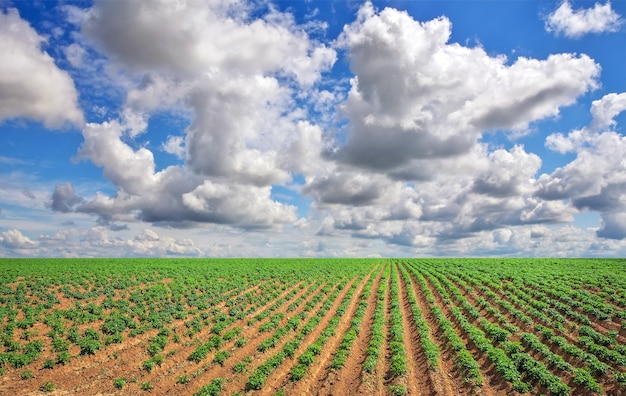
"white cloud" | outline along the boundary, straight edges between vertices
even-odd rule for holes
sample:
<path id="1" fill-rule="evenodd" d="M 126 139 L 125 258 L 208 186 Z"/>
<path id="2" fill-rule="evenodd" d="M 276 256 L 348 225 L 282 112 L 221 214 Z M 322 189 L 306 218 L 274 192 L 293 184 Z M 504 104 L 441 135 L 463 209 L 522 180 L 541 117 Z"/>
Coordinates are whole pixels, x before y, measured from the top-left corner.
<path id="1" fill-rule="evenodd" d="M 557 54 L 541 60 L 520 57 L 509 66 L 504 56 L 491 57 L 480 47 L 470 48 L 448 42 L 451 32 L 451 23 L 445 16 L 426 22 L 418 22 L 406 13 L 387 8 L 377 14 L 369 3 L 361 8 L 357 21 L 345 27 L 340 42 L 348 50 L 351 68 L 357 76 L 352 80 L 352 88 L 343 109 L 349 120 L 347 143 L 337 149 L 335 156 L 338 160 L 357 166 L 389 172 L 407 167 L 413 160 L 457 157 L 469 152 L 475 147 L 481 134 L 490 130 L 520 131 L 526 129 L 531 122 L 558 115 L 561 107 L 574 103 L 578 96 L 597 87 L 600 67 L 587 55 Z M 407 176 L 412 172 L 401 172 Z"/>
<path id="2" fill-rule="evenodd" d="M 613 32 L 618 31 L 623 22 L 618 13 L 613 10 L 609 1 L 603 5 L 599 3 L 595 3 L 593 8 L 579 9 L 574 10 L 568 0 L 564 0 L 561 4 L 554 12 L 548 15 L 545 26 L 547 31 L 565 35 L 570 38 L 578 38 L 590 33 L 596 33 Z"/>
<path id="3" fill-rule="evenodd" d="M 121 125 L 115 121 L 100 124 L 88 123 L 83 130 L 84 141 L 78 153 L 79 158 L 88 159 L 98 166 L 103 167 L 105 176 L 117 186 L 127 193 L 134 194 L 140 194 L 155 185 L 156 181 L 154 173 L 155 169 L 153 153 L 144 147 L 135 150 L 120 140 L 123 132 Z"/>
<path id="4" fill-rule="evenodd" d="M 526 153 L 522 146 L 516 146 L 510 151 L 499 149 L 489 154 L 489 169 L 481 174 L 477 175 L 474 181 L 473 191 L 482 194 L 490 195 L 498 197 L 517 196 L 528 192 L 532 190 L 531 180 L 539 169 L 541 165 L 541 160 L 537 155 Z"/>
<path id="5" fill-rule="evenodd" d="M 141 231 L 134 236 L 130 235 L 126 238 L 111 237 L 107 229 L 103 227 L 94 227 L 82 230 L 73 228 L 63 229 L 49 235 L 42 235 L 35 241 L 23 236 L 19 230 L 10 230 L 0 234 L 0 250 L 0 255 L 9 257 L 20 256 L 43 257 L 119 257 L 140 256 L 145 257 L 198 256 L 205 253 L 189 239 L 185 238 L 180 239 L 167 236 L 159 236 L 155 231 L 148 229 Z"/>
<path id="6" fill-rule="evenodd" d="M 306 120 L 307 110 L 296 102 L 309 99 L 298 95 L 297 89 L 306 87 L 314 101 L 318 89 L 312 86 L 335 61 L 335 50 L 311 39 L 306 28 L 297 25 L 291 15 L 271 9 L 263 14 L 238 1 L 228 2 L 193 1 L 175 3 L 161 1 L 152 3 L 130 2 L 114 6 L 100 1 L 79 18 L 85 39 L 109 57 L 111 64 L 136 75 L 134 83 L 128 86 L 126 98 L 118 120 L 87 124 L 83 131 L 84 140 L 77 158 L 92 161 L 117 188 L 115 197 L 99 193 L 75 207 L 75 211 L 99 215 L 101 224 L 128 221 L 144 221 L 184 227 L 200 223 L 229 224 L 246 229 L 296 222 L 295 208 L 271 199 L 271 185 L 291 183 L 292 172 L 320 171 L 319 159 L 322 143 L 322 130 Z M 189 125 L 170 135 L 160 149 L 185 160 L 184 165 L 168 167 L 157 172 L 154 153 L 146 146 L 138 146 L 134 139 L 146 132 L 150 117 L 161 111 L 174 111 L 189 120 Z"/>
<path id="7" fill-rule="evenodd" d="M 22 234 L 19 230 L 15 229 L 11 229 L 4 232 L 0 234 L 0 244 L 7 248 L 14 249 L 31 249 L 36 247 L 38 244 Z"/>
<path id="8" fill-rule="evenodd" d="M 58 206 L 64 209 L 71 206 L 64 205 L 70 198 L 72 211 L 96 214 L 106 225 L 112 221 L 143 221 L 184 226 L 195 223 L 209 223 L 226 224 L 246 228 L 270 227 L 275 224 L 296 222 L 295 207 L 285 205 L 271 199 L 271 186 L 240 183 L 231 180 L 213 181 L 195 173 L 189 167 L 171 166 L 156 172 L 153 153 L 144 147 L 135 150 L 121 140 L 124 128 L 116 122 L 99 124 L 88 124 L 83 131 L 84 142 L 79 152 L 79 158 L 88 159 L 103 169 L 104 175 L 116 185 L 119 190 L 114 198 L 98 192 L 92 199 L 77 199 L 65 185 L 56 193 Z"/>
<path id="9" fill-rule="evenodd" d="M 294 207 L 274 201 L 270 198 L 271 188 L 247 185 L 225 184 L 206 181 L 189 193 L 183 194 L 182 199 L 183 203 L 198 216 L 197 220 L 223 224 L 229 224 L 252 227 L 266 227 L 276 223 L 294 223 L 297 219 Z"/>
<path id="10" fill-rule="evenodd" d="M 573 161 L 549 174 L 544 174 L 537 181 L 537 195 L 545 199 L 552 200 L 570 199 L 575 207 L 581 210 L 591 210 L 601 212 L 603 227 L 597 232 L 598 236 L 617 239 L 626 239 L 626 226 L 624 222 L 626 211 L 626 143 L 626 138 L 615 131 L 600 129 L 614 126 L 613 118 L 626 109 L 626 105 L 623 101 L 623 94 L 609 94 L 599 100 L 593 102 L 591 110 L 593 119 L 589 127 L 572 131 L 568 135 L 556 134 L 549 136 L 546 140 L 546 147 L 561 152 L 573 152 L 577 155 Z"/>
<path id="11" fill-rule="evenodd" d="M 377 201 L 382 197 L 383 193 L 389 186 L 390 182 L 381 176 L 352 172 L 335 171 L 327 176 L 314 178 L 309 181 L 303 190 L 303 192 L 312 196 L 319 202 L 325 204 L 339 204 L 353 206 L 359 206 L 371 204 Z"/>
<path id="12" fill-rule="evenodd" d="M 579 209 L 571 203 L 536 196 L 538 173 L 542 160 L 519 144 L 507 150 L 478 142 L 487 131 L 494 130 L 517 133 L 528 128 L 533 122 L 558 115 L 561 107 L 574 103 L 579 96 L 598 86 L 600 66 L 586 55 L 557 54 L 541 60 L 520 57 L 510 64 L 504 56 L 492 57 L 479 47 L 470 48 L 449 42 L 451 23 L 444 17 L 426 22 L 417 22 L 406 13 L 389 8 L 377 13 L 369 3 L 360 9 L 356 22 L 344 28 L 340 43 L 348 52 L 351 67 L 355 74 L 349 95 L 342 108 L 349 120 L 344 144 L 339 138 L 332 149 L 324 152 L 332 165 L 307 178 L 303 192 L 314 199 L 313 207 L 327 214 L 318 229 L 319 237 L 348 237 L 382 241 L 411 249 L 415 252 L 432 252 L 428 247 L 439 246 L 450 254 L 488 251 L 488 246 L 476 241 L 488 237 L 492 248 L 504 252 L 513 252 L 522 239 L 517 230 L 540 224 L 571 223 Z"/>
<path id="13" fill-rule="evenodd" d="M 174 155 L 180 159 L 184 159 L 185 155 L 184 138 L 181 136 L 168 136 L 167 140 L 162 146 L 162 150 L 170 154 Z"/>
<path id="14" fill-rule="evenodd" d="M 141 71 L 149 70 L 171 72 L 180 76 L 209 73 L 214 69 L 231 71 L 234 75 L 241 74 L 270 73 L 282 71 L 294 75 L 300 83 L 311 84 L 317 80 L 321 71 L 331 66 L 335 59 L 335 51 L 320 44 L 313 44 L 304 32 L 297 27 L 291 16 L 274 11 L 267 14 L 262 18 L 252 19 L 244 2 L 236 1 L 213 2 L 207 1 L 193 1 L 172 3 L 168 1 L 149 2 L 126 2 L 122 4 L 98 3 L 89 12 L 83 24 L 83 31 L 97 42 L 109 53 L 131 67 Z"/>
<path id="15" fill-rule="evenodd" d="M 71 212 L 75 207 L 84 201 L 82 198 L 76 195 L 74 188 L 72 184 L 68 182 L 65 183 L 57 184 L 54 191 L 51 196 L 50 207 L 53 211 L 65 213 Z"/>
<path id="16" fill-rule="evenodd" d="M 607 238 L 618 240 L 626 239 L 626 210 L 625 212 L 613 213 L 609 216 L 603 216 L 601 223 L 601 228 L 597 232 L 598 237 Z"/>
<path id="17" fill-rule="evenodd" d="M 73 66 L 78 68 L 83 66 L 85 55 L 86 57 L 86 52 L 85 48 L 80 45 L 81 44 L 73 43 L 64 48 L 65 56 L 67 59 Z"/>
<path id="18" fill-rule="evenodd" d="M 25 20 L 21 19 L 16 9 L 8 9 L 6 13 L 0 11 L 0 120 L 23 117 L 42 122 L 49 128 L 60 128 L 67 124 L 73 124 L 79 127 L 83 122 L 83 115 L 77 104 L 78 94 L 68 73 L 59 69 L 50 55 L 40 49 L 45 39 L 39 35 Z"/>
<path id="19" fill-rule="evenodd" d="M 67 255 L 82 241 L 93 255 L 105 255 L 109 248 L 123 255 L 363 255 L 373 250 L 388 255 L 479 254 L 486 252 L 529 254 L 525 247 L 534 244 L 532 252 L 550 252 L 550 243 L 563 248 L 567 236 L 580 243 L 578 250 L 562 250 L 566 254 L 592 251 L 595 235 L 601 236 L 601 249 L 614 249 L 622 235 L 623 186 L 620 182 L 621 135 L 605 129 L 615 127 L 614 117 L 624 108 L 623 94 L 608 95 L 592 105 L 593 126 L 547 138 L 546 147 L 562 152 L 575 152 L 578 158 L 558 171 L 536 178 L 543 161 L 520 145 L 507 149 L 489 146 L 483 136 L 494 129 L 513 138 L 532 129 L 536 121 L 558 116 L 562 109 L 598 86 L 600 66 L 587 55 L 555 54 L 542 59 L 496 57 L 479 46 L 470 47 L 450 41 L 452 24 L 446 17 L 420 23 L 406 13 L 389 8 L 377 13 L 369 3 L 362 7 L 355 22 L 346 26 L 336 45 L 348 56 L 354 78 L 338 81 L 321 79 L 336 59 L 335 50 L 311 38 L 311 26 L 297 25 L 292 15 L 238 1 L 195 1 L 96 3 L 89 11 L 67 8 L 68 16 L 83 29 L 76 42 L 64 49 L 74 74 L 94 77 L 102 71 L 120 93 L 117 108 L 111 108 L 83 128 L 84 141 L 76 157 L 99 166 L 116 191 L 111 193 L 75 191 L 71 183 L 60 183 L 46 197 L 49 207 L 75 218 L 97 216 L 98 227 L 87 230 L 66 229 L 40 237 L 30 254 Z M 589 209 L 601 211 L 604 221 L 593 230 L 577 231 L 561 223 L 572 222 L 578 212 Z M 173 115 L 156 143 L 149 127 L 154 118 Z M 299 219 L 295 207 L 280 201 L 307 203 L 312 198 L 311 215 Z M 156 162 L 161 155 L 158 149 L 181 159 L 178 165 L 163 167 Z M 274 186 L 283 186 L 303 195 L 299 201 L 281 195 Z M 606 145 L 612 146 L 607 158 L 600 158 Z M 51 240 L 65 240 L 64 247 L 53 246 Z"/>
<path id="20" fill-rule="evenodd" d="M 594 130 L 598 131 L 602 129 L 614 126 L 617 122 L 613 119 L 622 112 L 626 110 L 626 92 L 624 92 L 619 94 L 613 93 L 608 94 L 599 100 L 592 101 L 591 113 L 594 118 L 590 127 Z"/>

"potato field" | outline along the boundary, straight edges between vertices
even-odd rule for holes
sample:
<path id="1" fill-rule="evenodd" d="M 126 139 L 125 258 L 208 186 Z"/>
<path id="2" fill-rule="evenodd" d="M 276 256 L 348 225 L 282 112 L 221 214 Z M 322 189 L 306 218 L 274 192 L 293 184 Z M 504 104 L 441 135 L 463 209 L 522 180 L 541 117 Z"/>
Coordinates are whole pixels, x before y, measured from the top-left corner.
<path id="1" fill-rule="evenodd" d="M 117 394 L 122 395 L 472 395 L 626 395 L 626 259 L 82 259 L 0 259 L 0 395 L 52 394 L 65 395 Z"/>

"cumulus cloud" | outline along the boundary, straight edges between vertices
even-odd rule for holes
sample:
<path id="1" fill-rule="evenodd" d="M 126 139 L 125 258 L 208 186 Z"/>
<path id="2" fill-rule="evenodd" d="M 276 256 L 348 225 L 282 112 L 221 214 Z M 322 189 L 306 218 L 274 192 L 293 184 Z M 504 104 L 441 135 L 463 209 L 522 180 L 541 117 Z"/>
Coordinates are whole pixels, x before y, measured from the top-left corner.
<path id="1" fill-rule="evenodd" d="M 597 87 L 600 67 L 587 55 L 553 54 L 542 60 L 521 57 L 511 62 L 503 56 L 490 56 L 480 47 L 471 48 L 450 42 L 451 22 L 444 17 L 425 22 L 416 21 L 406 13 L 389 8 L 379 12 L 367 3 L 360 10 L 355 22 L 345 27 L 338 43 L 346 50 L 354 73 L 348 97 L 341 107 L 348 120 L 345 139 L 338 139 L 330 150 L 325 147 L 324 155 L 333 166 L 308 179 L 302 191 L 314 199 L 314 207 L 327 213 L 317 233 L 320 237 L 345 235 L 365 239 L 375 239 L 421 251 L 436 243 L 458 252 L 498 249 L 503 253 L 512 252 L 525 240 L 517 230 L 539 224 L 570 223 L 581 209 L 566 193 L 560 197 L 543 195 L 536 175 L 542 165 L 541 158 L 518 144 L 509 149 L 495 148 L 479 142 L 484 133 L 496 130 L 516 136 L 530 128 L 533 122 L 558 115 L 561 108 L 574 103 L 579 96 Z M 605 125 L 621 105 L 620 98 L 607 99 L 597 105 L 598 122 Z M 479 238 L 488 238 L 492 244 L 477 244 Z"/>
<path id="2" fill-rule="evenodd" d="M 563 35 L 570 38 L 578 38 L 590 33 L 596 33 L 613 32 L 618 31 L 623 22 L 618 13 L 613 10 L 609 1 L 603 5 L 596 2 L 592 8 L 573 9 L 569 1 L 565 0 L 561 4 L 556 10 L 547 16 L 545 27 L 548 32 L 552 32 Z"/>
<path id="3" fill-rule="evenodd" d="M 184 140 L 183 136 L 168 136 L 167 140 L 162 146 L 163 151 L 168 153 L 174 155 L 180 159 L 183 159 L 185 155 Z"/>
<path id="4" fill-rule="evenodd" d="M 155 168 L 154 157 L 151 151 L 142 147 L 135 150 L 121 140 L 123 129 L 119 122 L 113 121 L 100 124 L 88 123 L 83 130 L 84 141 L 79 150 L 78 156 L 82 159 L 88 159 L 98 166 L 103 167 L 105 176 L 121 189 L 127 193 L 136 195 L 154 186 L 156 182 L 154 174 Z"/>
<path id="5" fill-rule="evenodd" d="M 312 195 L 317 202 L 329 204 L 340 204 L 354 206 L 358 206 L 370 204 L 381 198 L 384 188 L 390 184 L 384 178 L 351 172 L 335 172 L 330 175 L 313 179 L 308 183 L 303 190 L 304 193 Z"/>
<path id="6" fill-rule="evenodd" d="M 272 10 L 252 18 L 250 6 L 238 1 L 216 3 L 201 1 L 182 2 L 174 5 L 170 2 L 160 1 L 151 3 L 131 2 L 119 7 L 100 1 L 88 12 L 82 26 L 83 32 L 110 56 L 124 66 L 144 75 L 141 86 L 128 91 L 126 106 L 136 112 L 149 112 L 160 108 L 181 105 L 190 110 L 192 122 L 187 129 L 184 143 L 186 164 L 193 172 L 212 178 L 217 177 L 264 186 L 274 183 L 285 183 L 290 179 L 289 172 L 295 161 L 287 161 L 284 154 L 294 144 L 291 136 L 303 129 L 299 124 L 304 113 L 294 106 L 292 84 L 308 87 L 320 78 L 321 73 L 331 67 L 337 57 L 334 50 L 309 38 L 304 28 L 297 26 L 292 16 Z M 164 146 L 169 152 L 181 155 L 181 142 L 169 139 Z"/>
<path id="7" fill-rule="evenodd" d="M 489 154 L 490 163 L 487 171 L 477 176 L 474 181 L 473 192 L 499 197 L 518 196 L 523 193 L 526 193 L 532 189 L 531 180 L 539 169 L 541 165 L 541 160 L 537 155 L 526 153 L 521 146 L 515 146 L 511 151 L 501 150 L 497 150 Z"/>
<path id="8" fill-rule="evenodd" d="M 249 6 L 244 2 L 230 0 L 221 2 L 195 1 L 172 3 L 168 1 L 144 2 L 130 2 L 115 5 L 105 1 L 99 2 L 91 9 L 83 23 L 83 31 L 112 55 L 131 67 L 141 71 L 148 70 L 164 71 L 183 76 L 222 70 L 229 70 L 236 74 L 251 75 L 259 71 L 263 73 L 283 71 L 292 75 L 301 83 L 310 84 L 317 80 L 321 71 L 329 67 L 335 60 L 335 51 L 323 45 L 312 43 L 302 29 L 298 28 L 290 15 L 271 11 L 262 18 L 251 18 Z"/>
<path id="9" fill-rule="evenodd" d="M 110 236 L 107 228 L 98 226 L 86 229 L 68 228 L 49 234 L 40 235 L 38 239 L 34 241 L 25 236 L 18 230 L 13 229 L 0 234 L 0 251 L 0 255 L 11 257 L 16 256 L 49 257 L 75 257 L 79 251 L 81 257 L 127 257 L 132 256 L 155 257 L 185 256 L 190 257 L 202 255 L 204 251 L 187 238 L 176 238 L 158 235 L 154 230 L 146 229 L 136 234 L 123 238 Z"/>
<path id="10" fill-rule="evenodd" d="M 536 196 L 550 200 L 570 199 L 575 207 L 581 210 L 585 209 L 601 212 L 603 227 L 597 232 L 598 236 L 617 239 L 626 238 L 626 233 L 622 233 L 624 216 L 626 212 L 626 153 L 626 138 L 617 132 L 600 128 L 608 128 L 614 125 L 613 118 L 626 109 L 626 105 L 622 99 L 624 94 L 609 94 L 599 100 L 593 102 L 591 111 L 594 118 L 589 127 L 573 131 L 566 135 L 560 134 L 553 134 L 546 139 L 546 147 L 561 152 L 576 152 L 576 158 L 565 166 L 558 168 L 550 174 L 544 174 L 538 179 Z"/>
<path id="11" fill-rule="evenodd" d="M 355 74 L 349 96 L 342 109 L 350 120 L 347 142 L 336 150 L 334 157 L 343 162 L 362 167 L 388 172 L 406 167 L 412 160 L 457 157 L 469 152 L 473 149 L 482 133 L 489 130 L 524 130 L 534 121 L 558 115 L 561 107 L 574 103 L 578 96 L 596 87 L 600 69 L 599 65 L 586 55 L 554 54 L 543 60 L 520 57 L 509 66 L 505 56 L 492 57 L 479 47 L 471 48 L 448 42 L 451 34 L 451 23 L 445 16 L 426 22 L 417 22 L 405 12 L 389 8 L 377 13 L 369 3 L 362 7 L 355 22 L 345 27 L 339 42 L 348 51 L 351 68 Z"/>
<path id="12" fill-rule="evenodd" d="M 65 213 L 73 211 L 73 209 L 84 201 L 84 199 L 76 194 L 73 185 L 69 182 L 65 182 L 67 183 L 57 184 L 54 191 L 51 196 L 51 200 L 49 204 L 50 208 L 54 211 Z"/>
<path id="13" fill-rule="evenodd" d="M 11 249 L 31 249 L 36 247 L 37 243 L 33 241 L 29 238 L 23 235 L 19 230 L 15 229 L 11 229 L 4 232 L 0 234 L 0 244 L 5 247 Z"/>
<path id="14" fill-rule="evenodd" d="M 614 93 L 607 94 L 599 100 L 592 101 L 591 113 L 593 118 L 590 128 L 596 131 L 616 125 L 616 122 L 614 118 L 626 109 L 626 92 L 618 94 Z"/>
<path id="15" fill-rule="evenodd" d="M 620 213 L 624 213 L 624 181 L 620 181 L 623 138 L 613 129 L 616 117 L 625 107 L 623 94 L 611 94 L 594 103 L 590 127 L 547 137 L 546 146 L 554 151 L 575 153 L 578 158 L 553 173 L 537 176 L 543 161 L 521 145 L 493 148 L 481 138 L 495 130 L 514 138 L 531 130 L 535 122 L 559 115 L 561 109 L 598 86 L 600 66 L 586 54 L 552 54 L 543 59 L 497 57 L 483 49 L 450 42 L 452 24 L 445 16 L 420 23 L 404 12 L 388 8 L 378 12 L 368 3 L 361 7 L 355 22 L 346 26 L 335 44 L 347 55 L 354 77 L 329 88 L 321 77 L 335 62 L 336 51 L 310 37 L 308 27 L 297 24 L 290 14 L 239 1 L 126 2 L 120 5 L 97 1 L 88 11 L 73 11 L 84 40 L 65 49 L 66 58 L 77 68 L 97 51 L 107 60 L 102 68 L 125 74 L 120 108 L 106 113 L 113 118 L 85 124 L 77 159 L 93 162 L 113 184 L 116 192 L 79 197 L 70 183 L 56 185 L 48 206 L 56 211 L 94 214 L 98 225 L 86 233 L 65 231 L 39 239 L 40 248 L 49 237 L 88 241 L 96 252 L 111 246 L 124 254 L 202 254 L 187 238 L 170 239 L 159 234 L 158 227 L 171 227 L 176 233 L 199 228 L 237 233 L 270 228 L 293 229 L 314 239 L 304 244 L 290 243 L 313 255 L 326 246 L 351 255 L 373 246 L 414 254 L 433 254 L 432 244 L 441 244 L 449 254 L 496 251 L 506 255 L 531 243 L 548 248 L 554 224 L 572 222 L 579 211 L 600 210 L 604 222 L 586 234 L 562 231 L 559 237 L 575 236 L 588 246 L 595 231 L 606 248 L 623 236 Z M 287 187 L 311 199 L 311 216 L 298 219 L 297 207 L 286 204 L 274 186 Z M 155 142 L 150 130 L 151 116 L 174 115 L 176 123 Z M 157 149 L 182 160 L 163 168 Z M 270 236 L 259 242 L 269 253 L 277 241 Z M 145 221 L 153 228 L 130 235 Z M 216 246 L 215 251 L 233 253 L 232 249 Z M 337 107 L 345 118 L 337 118 Z"/>
<path id="16" fill-rule="evenodd" d="M 602 217 L 602 223 L 601 228 L 597 232 L 598 237 L 620 240 L 626 239 L 626 212 L 622 212 L 620 213 L 615 213 L 610 216 Z"/>
<path id="17" fill-rule="evenodd" d="M 201 250 L 195 246 L 192 240 L 188 239 L 179 240 L 169 237 L 161 237 L 154 231 L 150 229 L 146 229 L 131 240 L 127 240 L 125 243 L 132 252 L 133 255 L 144 256 L 154 256 L 158 257 L 167 256 L 197 256 L 201 254 Z"/>
<path id="18" fill-rule="evenodd" d="M 260 227 L 269 226 L 275 223 L 287 222 L 291 223 L 296 221 L 295 207 L 286 205 L 270 199 L 271 187 L 259 187 L 251 185 L 222 184 L 209 181 L 205 182 L 188 193 L 183 194 L 182 200 L 185 205 L 198 216 L 197 220 L 217 223 L 239 225 L 250 227 Z"/>
<path id="19" fill-rule="evenodd" d="M 180 166 L 171 166 L 156 172 L 153 154 L 143 146 L 135 150 L 121 140 L 124 128 L 116 122 L 99 124 L 88 124 L 83 131 L 85 140 L 79 152 L 79 157 L 86 159 L 103 168 L 104 175 L 118 187 L 117 195 L 112 197 L 99 193 L 90 200 L 81 201 L 78 206 L 67 186 L 57 186 L 56 201 L 60 207 L 69 199 L 73 199 L 73 208 L 79 212 L 96 214 L 107 224 L 113 221 L 142 221 L 182 226 L 205 222 L 230 225 L 247 228 L 269 227 L 275 224 L 296 222 L 295 207 L 274 201 L 271 197 L 271 186 L 261 186 L 231 181 L 211 181 L 187 168 Z"/>
<path id="20" fill-rule="evenodd" d="M 32 28 L 27 21 L 23 20 L 15 9 L 9 9 L 5 12 L 0 10 L 0 52 L 2 56 L 0 60 L 0 121 L 7 119 L 18 118 L 22 117 L 42 122 L 48 128 L 60 128 L 67 124 L 79 126 L 83 123 L 83 115 L 77 103 L 78 95 L 73 82 L 68 73 L 58 68 L 51 56 L 40 48 L 45 39 Z"/>
<path id="21" fill-rule="evenodd" d="M 295 208 L 272 199 L 272 185 L 290 183 L 294 172 L 318 169 L 323 134 L 320 127 L 305 120 L 308 111 L 296 103 L 296 88 L 306 88 L 316 101 L 318 89 L 313 86 L 335 61 L 336 51 L 310 38 L 306 28 L 297 25 L 291 14 L 279 12 L 270 7 L 266 11 L 238 1 L 215 2 L 207 1 L 171 2 L 159 1 L 149 3 L 131 2 L 115 7 L 107 2 L 97 2 L 78 19 L 85 39 L 110 59 L 111 64 L 128 71 L 138 77 L 128 88 L 125 102 L 118 118 L 99 123 L 88 123 L 83 130 L 84 141 L 76 158 L 90 161 L 103 169 L 104 176 L 115 185 L 117 192 L 113 197 L 100 193 L 72 208 L 76 211 L 98 215 L 101 224 L 129 221 L 143 221 L 185 227 L 200 223 L 228 224 L 246 228 L 264 227 L 297 221 Z M 183 159 L 185 164 L 158 169 L 153 152 L 145 145 L 135 144 L 136 139 L 147 130 L 149 118 L 158 111 L 176 111 L 189 121 L 188 126 L 160 143 L 161 150 Z M 79 48 L 68 49 L 68 54 L 78 58 Z"/>

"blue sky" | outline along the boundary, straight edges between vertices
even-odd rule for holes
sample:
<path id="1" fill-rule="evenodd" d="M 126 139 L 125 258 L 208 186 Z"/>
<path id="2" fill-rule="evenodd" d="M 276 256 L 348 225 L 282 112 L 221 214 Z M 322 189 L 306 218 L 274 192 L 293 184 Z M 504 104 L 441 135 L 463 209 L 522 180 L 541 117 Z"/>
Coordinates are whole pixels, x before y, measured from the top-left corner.
<path id="1" fill-rule="evenodd" d="M 285 256 L 626 256 L 626 28 L 626 3 L 581 1 L 225 1 L 31 2 L 1 0 L 0 17 L 0 256 Z"/>

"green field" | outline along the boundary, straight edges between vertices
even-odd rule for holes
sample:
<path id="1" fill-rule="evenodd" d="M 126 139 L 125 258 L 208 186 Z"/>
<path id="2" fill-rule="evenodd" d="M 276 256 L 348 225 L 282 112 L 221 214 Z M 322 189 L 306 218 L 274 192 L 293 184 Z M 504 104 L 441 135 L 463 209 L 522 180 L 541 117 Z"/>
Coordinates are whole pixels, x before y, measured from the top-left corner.
<path id="1" fill-rule="evenodd" d="M 316 394 L 542 394 L 565 395 L 626 393 L 626 260 L 610 259 L 5 259 L 0 260 L 0 394 L 23 394 L 58 391 L 73 394 L 117 393 L 122 394 Z"/>

